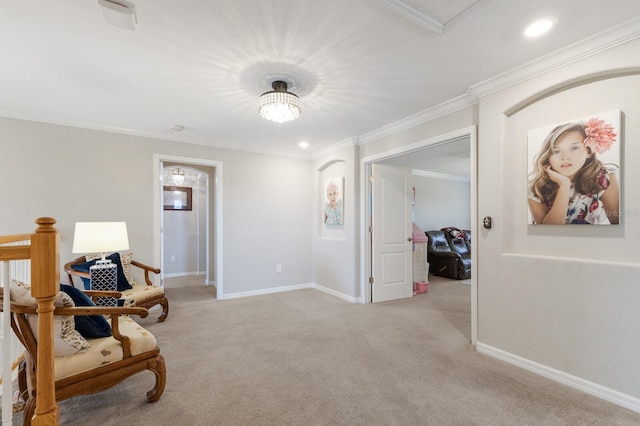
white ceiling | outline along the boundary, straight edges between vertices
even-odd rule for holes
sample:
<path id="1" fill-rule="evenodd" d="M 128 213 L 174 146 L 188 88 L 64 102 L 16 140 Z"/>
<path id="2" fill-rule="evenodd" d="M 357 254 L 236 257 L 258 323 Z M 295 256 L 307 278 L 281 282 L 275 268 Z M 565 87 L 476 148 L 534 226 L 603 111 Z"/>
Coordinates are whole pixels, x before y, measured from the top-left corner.
<path id="1" fill-rule="evenodd" d="M 465 94 L 470 87 L 640 15 L 640 1 L 631 0 L 355 0 L 134 0 L 138 23 L 134 32 L 107 25 L 96 0 L 22 0 L 3 3 L 0 15 L 0 116 L 19 118 L 263 152 L 309 157 L 338 143 L 356 138 Z M 303 104 L 303 116 L 295 122 L 276 124 L 262 119 L 257 112 L 257 99 L 277 79 L 284 79 Z M 557 16 L 558 25 L 544 37 L 528 41 L 521 34 L 526 23 L 539 16 Z M 296 145 L 304 139 L 311 144 L 305 152 Z M 176 123 L 186 129 L 178 133 L 169 129 Z"/>

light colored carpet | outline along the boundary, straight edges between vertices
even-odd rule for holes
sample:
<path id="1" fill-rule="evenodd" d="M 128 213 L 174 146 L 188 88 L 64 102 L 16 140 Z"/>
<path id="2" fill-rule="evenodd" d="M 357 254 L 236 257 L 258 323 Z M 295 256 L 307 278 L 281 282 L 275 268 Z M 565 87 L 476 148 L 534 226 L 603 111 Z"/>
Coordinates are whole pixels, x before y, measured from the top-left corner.
<path id="1" fill-rule="evenodd" d="M 152 387 L 153 374 L 141 373 L 104 392 L 60 402 L 61 422 L 66 425 L 461 425 L 640 425 L 640 415 L 480 354 L 470 344 L 470 287 L 457 281 L 430 277 L 429 292 L 405 300 L 369 305 L 351 304 L 317 290 L 304 290 L 223 301 L 214 300 L 215 288 L 201 286 L 200 280 L 168 281 L 166 290 L 172 306 L 166 323 L 155 323 L 156 314 L 139 321 L 157 337 L 166 361 L 168 373 L 166 390 L 160 402 L 147 404 L 144 393 Z"/>

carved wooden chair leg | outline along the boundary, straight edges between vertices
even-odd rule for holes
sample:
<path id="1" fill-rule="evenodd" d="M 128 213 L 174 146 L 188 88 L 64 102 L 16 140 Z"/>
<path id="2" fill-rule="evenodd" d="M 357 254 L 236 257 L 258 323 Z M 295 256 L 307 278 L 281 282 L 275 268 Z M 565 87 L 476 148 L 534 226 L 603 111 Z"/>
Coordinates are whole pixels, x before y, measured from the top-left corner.
<path id="1" fill-rule="evenodd" d="M 162 310 L 162 314 L 158 317 L 158 322 L 164 322 L 168 315 L 169 311 L 169 303 L 167 298 L 164 298 L 161 302 Z"/>
<path id="2" fill-rule="evenodd" d="M 149 368 L 155 375 L 156 381 L 153 389 L 147 392 L 147 397 L 148 401 L 152 403 L 158 401 L 163 394 L 166 383 L 166 368 L 163 356 L 159 354 L 156 359 L 156 360 L 150 363 Z"/>

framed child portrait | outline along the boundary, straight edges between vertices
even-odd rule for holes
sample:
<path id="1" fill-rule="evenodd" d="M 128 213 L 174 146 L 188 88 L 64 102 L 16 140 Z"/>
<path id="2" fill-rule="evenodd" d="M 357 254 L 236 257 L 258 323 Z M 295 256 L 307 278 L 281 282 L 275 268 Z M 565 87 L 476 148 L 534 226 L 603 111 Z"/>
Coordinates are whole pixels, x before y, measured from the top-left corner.
<path id="1" fill-rule="evenodd" d="M 600 225 L 619 224 L 620 215 L 621 171 L 621 110 L 612 110 L 570 120 L 534 129 L 528 131 L 528 224 L 595 224 Z"/>
<path id="2" fill-rule="evenodd" d="M 338 177 L 324 180 L 324 201 L 322 205 L 322 211 L 323 223 L 328 226 L 344 224 L 344 204 L 343 200 L 344 184 L 344 177 Z"/>

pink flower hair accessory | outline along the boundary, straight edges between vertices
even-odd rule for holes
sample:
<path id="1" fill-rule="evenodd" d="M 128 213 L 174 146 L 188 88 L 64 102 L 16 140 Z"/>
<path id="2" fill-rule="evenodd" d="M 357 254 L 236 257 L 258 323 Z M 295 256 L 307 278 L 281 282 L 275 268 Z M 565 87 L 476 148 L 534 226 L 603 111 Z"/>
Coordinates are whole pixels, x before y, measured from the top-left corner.
<path id="1" fill-rule="evenodd" d="M 609 150 L 614 142 L 616 141 L 616 134 L 613 130 L 613 126 L 600 119 L 592 118 L 587 121 L 585 128 L 586 137 L 583 144 L 594 152 L 601 154 Z"/>

